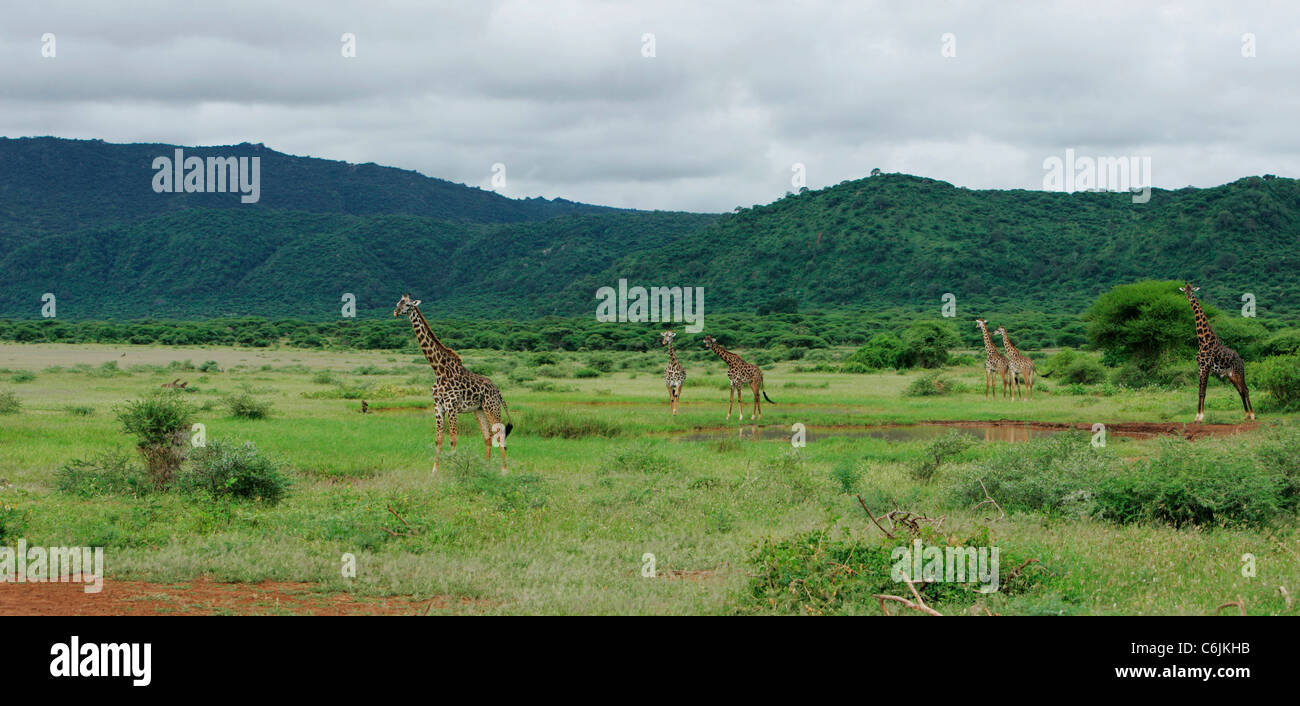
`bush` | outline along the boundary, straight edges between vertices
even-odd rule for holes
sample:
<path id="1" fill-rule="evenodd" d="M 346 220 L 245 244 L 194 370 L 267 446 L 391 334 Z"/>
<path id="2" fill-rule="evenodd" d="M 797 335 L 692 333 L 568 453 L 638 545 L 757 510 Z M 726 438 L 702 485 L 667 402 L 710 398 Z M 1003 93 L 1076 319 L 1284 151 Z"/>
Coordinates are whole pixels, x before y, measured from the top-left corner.
<path id="1" fill-rule="evenodd" d="M 949 350 L 960 345 L 960 339 L 949 323 L 935 321 L 919 321 L 912 324 L 904 333 L 901 340 L 904 350 L 904 361 L 906 365 L 928 368 L 942 367 L 949 360 Z"/>
<path id="2" fill-rule="evenodd" d="M 585 367 L 577 370 L 574 375 L 575 378 L 596 378 L 600 376 L 600 372 L 592 368 Z"/>
<path id="3" fill-rule="evenodd" d="M 56 488 L 61 492 L 88 498 L 111 494 L 142 496 L 154 488 L 146 471 L 132 462 L 128 454 L 115 450 L 89 460 L 74 460 L 59 467 L 55 474 Z"/>
<path id="4" fill-rule="evenodd" d="M 7 538 L 24 536 L 26 527 L 26 514 L 17 508 L 0 503 L 0 545 L 9 543 Z"/>
<path id="5" fill-rule="evenodd" d="M 250 441 L 239 445 L 213 439 L 207 446 L 196 449 L 177 479 L 177 487 L 187 492 L 205 492 L 216 498 L 230 498 L 263 502 L 274 506 L 284 497 L 290 486 L 290 481 L 283 471 L 283 463 L 260 454 Z"/>
<path id="6" fill-rule="evenodd" d="M 231 416 L 246 419 L 263 419 L 269 416 L 274 406 L 269 401 L 259 400 L 246 392 L 240 392 L 226 397 L 225 404 Z"/>
<path id="7" fill-rule="evenodd" d="M 949 459 L 962 453 L 974 443 L 974 439 L 969 435 L 955 429 L 950 429 L 942 436 L 931 442 L 925 450 L 916 466 L 912 467 L 911 474 L 915 479 L 924 482 L 929 482 L 934 476 L 940 466 Z"/>
<path id="8" fill-rule="evenodd" d="M 592 355 L 588 361 L 588 367 L 597 371 L 604 373 L 612 372 L 614 369 L 615 362 L 612 356 L 606 355 Z"/>
<path id="9" fill-rule="evenodd" d="M 124 432 L 138 437 L 137 447 L 144 458 L 155 487 L 160 489 L 170 485 L 176 470 L 184 459 L 189 446 L 189 433 L 194 409 L 173 390 L 156 392 L 141 400 L 130 402 L 116 410 L 116 416 Z"/>
<path id="10" fill-rule="evenodd" d="M 1098 479 L 1122 468 L 1124 462 L 1106 450 L 1091 447 L 1089 435 L 1080 433 L 1061 433 L 1046 437 L 1034 438 L 1023 444 L 999 444 L 995 452 L 973 466 L 955 473 L 950 489 L 950 498 L 955 506 L 969 508 L 986 500 L 985 489 L 1007 513 L 1039 511 L 1049 515 L 1081 517 L 1093 513 L 1091 501 Z"/>
<path id="11" fill-rule="evenodd" d="M 198 371 L 208 373 L 208 372 L 217 373 L 222 372 L 222 370 L 217 362 L 212 360 L 206 361 L 198 367 Z"/>
<path id="12" fill-rule="evenodd" d="M 1293 516 L 1300 504 L 1300 475 L 1254 462 L 1253 458 L 1241 455 L 1238 448 L 1211 447 L 1204 443 L 1196 444 L 1180 439 L 1163 440 L 1161 453 L 1142 467 L 1140 472 L 1117 474 L 1101 479 L 1095 500 L 1097 516 L 1121 524 L 1137 522 L 1155 522 L 1179 527 L 1262 526 L 1282 517 Z"/>
<path id="13" fill-rule="evenodd" d="M 941 374 L 938 370 L 925 374 L 913 380 L 904 391 L 904 396 L 931 396 L 944 395 L 963 391 L 965 388 L 961 383 Z"/>
<path id="14" fill-rule="evenodd" d="M 10 382 L 19 383 L 29 382 L 35 379 L 35 374 L 29 371 L 19 371 L 11 375 Z"/>
<path id="15" fill-rule="evenodd" d="M 62 408 L 70 414 L 77 416 L 91 416 L 94 412 L 94 407 L 87 405 L 66 405 Z"/>
<path id="16" fill-rule="evenodd" d="M 886 368 L 895 369 L 905 367 L 905 353 L 902 341 L 891 333 L 879 333 L 874 336 L 864 345 L 848 357 L 841 365 L 841 371 L 849 373 L 867 373 Z"/>
<path id="17" fill-rule="evenodd" d="M 8 390 L 4 390 L 0 392 L 0 415 L 16 414 L 21 411 L 22 403 L 13 391 Z"/>
<path id="18" fill-rule="evenodd" d="M 1256 365 L 1247 374 L 1247 379 L 1268 394 L 1277 411 L 1300 411 L 1300 355 L 1270 357 Z"/>
<path id="19" fill-rule="evenodd" d="M 850 494 L 854 493 L 862 474 L 860 470 L 851 462 L 844 461 L 837 465 L 831 472 L 831 478 L 838 483 L 840 492 L 846 494 Z"/>
<path id="20" fill-rule="evenodd" d="M 1069 349 L 1065 349 L 1046 359 L 1041 366 L 1043 376 L 1050 376 L 1059 384 L 1065 385 L 1074 384 L 1096 384 L 1104 381 L 1107 374 L 1105 367 L 1095 357 Z"/>
<path id="21" fill-rule="evenodd" d="M 318 384 L 335 384 L 337 380 L 333 373 L 327 370 L 323 370 L 315 373 L 312 378 L 312 382 Z"/>
<path id="22" fill-rule="evenodd" d="M 1259 346 L 1259 352 L 1261 356 L 1282 356 L 1300 354 L 1300 329 L 1286 329 L 1275 333 Z"/>

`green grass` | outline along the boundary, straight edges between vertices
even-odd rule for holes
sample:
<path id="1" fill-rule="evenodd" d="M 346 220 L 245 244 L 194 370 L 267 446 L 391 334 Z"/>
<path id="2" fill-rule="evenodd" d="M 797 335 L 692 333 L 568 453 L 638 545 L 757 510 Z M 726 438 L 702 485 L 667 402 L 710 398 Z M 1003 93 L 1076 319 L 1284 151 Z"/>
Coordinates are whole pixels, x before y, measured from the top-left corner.
<path id="1" fill-rule="evenodd" d="M 1003 549 L 1003 573 L 1030 557 L 1042 564 L 1013 591 L 977 597 L 937 589 L 935 605 L 945 612 L 1108 614 L 1213 614 L 1217 605 L 1240 596 L 1251 614 L 1300 614 L 1300 603 L 1287 610 L 1279 586 L 1300 597 L 1300 536 L 1293 513 L 1246 525 L 1176 527 L 1139 513 L 1122 524 L 1103 514 L 1037 508 L 1031 492 L 1005 494 L 1005 517 L 962 483 L 1020 448 L 1004 442 L 977 443 L 917 477 L 932 443 L 813 435 L 803 449 L 782 442 L 795 422 L 814 427 L 1008 418 L 1052 422 L 1191 421 L 1196 391 L 1132 391 L 1105 385 L 1060 386 L 1043 379 L 1031 403 L 984 399 L 982 363 L 945 369 L 955 391 L 917 398 L 904 393 L 922 374 L 795 373 L 799 360 L 765 366 L 768 393 L 777 403 L 763 405 L 763 442 L 725 420 L 727 396 L 721 362 L 690 362 L 679 415 L 670 417 L 660 358 L 639 353 L 609 353 L 600 375 L 513 382 L 504 370 L 536 371 L 532 354 L 461 350 L 467 365 L 493 367 L 513 418 L 508 475 L 483 460 L 483 444 L 473 416 L 460 418 L 460 447 L 432 477 L 433 416 L 426 383 L 404 383 L 414 373 L 409 356 L 372 352 L 6 344 L 0 354 L 11 375 L 32 370 L 36 378 L 6 387 L 22 405 L 0 423 L 0 488 L 7 543 L 22 535 L 31 544 L 105 546 L 109 581 L 286 580 L 362 595 L 452 596 L 457 611 L 496 613 L 625 614 L 880 613 L 869 592 L 822 561 L 890 545 L 858 506 L 857 493 L 877 515 L 898 507 L 942 520 L 943 538 L 986 536 Z M 293 486 L 278 506 L 176 492 L 83 494 L 59 491 L 59 467 L 108 452 L 137 453 L 109 411 L 178 377 L 191 383 L 185 395 L 209 439 L 254 443 L 258 451 L 285 463 Z M 1300 415 L 1260 415 L 1265 431 L 1196 442 L 1197 464 L 1171 469 L 1167 441 L 1109 438 L 1106 469 L 1158 467 L 1161 494 L 1184 473 L 1215 474 L 1217 464 L 1258 459 L 1270 469 L 1294 468 L 1296 456 L 1285 449 L 1259 450 L 1266 436 L 1296 431 Z M 351 399 L 308 396 L 338 383 L 374 382 L 367 390 L 419 388 L 419 395 Z M 1238 423 L 1242 416 L 1233 390 L 1216 382 L 1208 392 L 1207 423 Z M 275 407 L 263 420 L 231 416 L 224 399 L 247 390 Z M 548 373 L 577 374 L 592 353 L 557 353 Z M 791 576 L 823 591 L 812 601 L 789 595 Z M 1036 478 L 1043 487 L 1075 490 L 1073 476 Z M 701 441 L 677 440 L 676 433 L 729 428 Z M 343 554 L 357 556 L 357 577 L 340 575 Z M 215 362 L 205 373 L 168 364 L 184 360 Z M 645 553 L 654 554 L 658 579 L 640 576 Z M 1242 576 L 1242 554 L 1255 556 L 1256 577 Z M 778 558 L 782 572 L 763 573 Z M 1016 472 L 1034 476 L 1032 462 Z"/>

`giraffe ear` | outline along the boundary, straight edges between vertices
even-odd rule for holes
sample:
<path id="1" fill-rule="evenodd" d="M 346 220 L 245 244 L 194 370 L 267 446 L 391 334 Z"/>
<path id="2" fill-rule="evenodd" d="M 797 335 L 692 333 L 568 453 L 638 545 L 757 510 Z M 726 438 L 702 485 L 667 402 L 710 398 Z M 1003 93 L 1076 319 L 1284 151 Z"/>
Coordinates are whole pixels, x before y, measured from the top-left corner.
<path id="1" fill-rule="evenodd" d="M 1197 292 L 1201 289 L 1198 287 L 1193 286 L 1193 292 Z"/>
<path id="2" fill-rule="evenodd" d="M 421 304 L 422 300 L 412 300 L 411 303 L 412 306 L 418 306 Z"/>

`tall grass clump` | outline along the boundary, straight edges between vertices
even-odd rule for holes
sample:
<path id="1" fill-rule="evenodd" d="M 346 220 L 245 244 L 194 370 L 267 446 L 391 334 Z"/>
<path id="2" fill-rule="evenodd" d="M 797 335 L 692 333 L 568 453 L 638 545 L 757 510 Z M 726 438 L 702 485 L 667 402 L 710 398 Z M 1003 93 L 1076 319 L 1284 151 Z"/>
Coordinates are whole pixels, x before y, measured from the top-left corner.
<path id="1" fill-rule="evenodd" d="M 129 455 L 121 451 L 110 451 L 89 459 L 75 459 L 59 467 L 55 474 L 55 485 L 60 492 L 88 498 L 112 494 L 142 496 L 154 490 L 154 484 L 144 469 L 132 461 Z"/>
<path id="2" fill-rule="evenodd" d="M 274 406 L 268 401 L 260 400 L 245 391 L 227 396 L 224 403 L 232 417 L 247 419 L 263 419 L 269 417 Z"/>
<path id="3" fill-rule="evenodd" d="M 607 438 L 619 436 L 622 430 L 616 423 L 599 416 L 583 414 L 564 410 L 530 410 L 525 421 L 521 420 L 519 427 L 525 434 L 538 436 L 544 438 L 560 438 L 573 439 L 593 437 L 602 437 Z"/>
<path id="4" fill-rule="evenodd" d="M 0 390 L 0 415 L 8 415 L 20 413 L 22 406 L 21 401 L 13 391 L 9 390 Z"/>

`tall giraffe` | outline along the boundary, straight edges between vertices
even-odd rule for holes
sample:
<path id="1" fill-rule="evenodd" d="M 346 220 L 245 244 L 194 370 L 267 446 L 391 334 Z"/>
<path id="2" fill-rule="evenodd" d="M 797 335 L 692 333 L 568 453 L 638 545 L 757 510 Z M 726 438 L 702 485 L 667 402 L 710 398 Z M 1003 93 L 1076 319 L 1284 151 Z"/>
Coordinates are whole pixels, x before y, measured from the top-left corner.
<path id="1" fill-rule="evenodd" d="M 665 382 L 669 392 L 671 412 L 673 416 L 677 415 L 680 396 L 686 374 L 675 353 L 674 340 L 676 334 L 670 330 L 662 332 L 661 345 L 668 347 L 669 361 L 665 370 Z"/>
<path id="2" fill-rule="evenodd" d="M 1031 399 L 1034 382 L 1035 367 L 1033 361 L 1021 353 L 1009 340 L 1008 333 L 1004 327 L 1000 327 L 992 333 L 1002 335 L 1007 358 L 1009 370 L 1011 374 L 1012 392 L 1012 400 L 1015 401 L 1017 389 L 1017 375 L 1019 378 L 1021 400 Z M 1028 393 L 1027 397 L 1025 390 L 1026 386 Z"/>
<path id="3" fill-rule="evenodd" d="M 456 448 L 458 433 L 458 414 L 472 410 L 479 423 L 486 448 L 486 457 L 490 459 L 493 442 L 500 425 L 502 413 L 509 414 L 500 391 L 487 377 L 468 371 L 457 353 L 442 343 L 432 331 L 419 309 L 420 300 L 413 300 L 405 293 L 394 308 L 393 317 L 406 315 L 411 322 L 420 348 L 435 372 L 436 380 L 432 390 L 435 403 L 436 427 L 435 459 L 433 469 L 436 474 L 443 441 L 444 428 L 448 428 L 453 454 Z M 501 470 L 506 473 L 506 438 L 514 426 L 507 422 L 502 433 L 496 440 L 501 450 Z"/>
<path id="4" fill-rule="evenodd" d="M 746 362 L 738 355 L 725 349 L 710 335 L 704 335 L 704 347 L 708 348 L 720 357 L 728 366 L 727 375 L 730 381 L 730 395 L 727 419 L 730 418 L 733 402 L 739 404 L 739 419 L 743 421 L 743 385 L 748 384 L 752 389 L 754 401 L 753 412 L 750 417 L 756 421 L 762 418 L 760 395 L 769 403 L 775 404 L 766 394 L 763 388 L 763 376 L 760 368 L 756 365 Z"/>
<path id="5" fill-rule="evenodd" d="M 1007 357 L 998 352 L 987 329 L 987 322 L 983 318 L 979 318 L 974 321 L 981 332 L 986 352 L 985 370 L 986 374 L 986 399 L 991 393 L 996 397 L 995 375 L 1001 376 L 1002 381 L 1003 397 L 1007 397 L 1009 384 L 1008 380 L 1009 364 Z"/>
<path id="6" fill-rule="evenodd" d="M 1225 378 L 1235 386 L 1242 400 L 1247 420 L 1255 420 L 1255 414 L 1249 399 L 1249 394 L 1245 379 L 1244 362 L 1238 353 L 1221 342 L 1211 328 L 1205 315 L 1195 295 L 1199 288 L 1188 282 L 1178 290 L 1184 293 L 1193 310 L 1198 344 L 1197 362 L 1199 371 L 1198 411 L 1193 422 L 1199 423 L 1204 421 L 1204 405 L 1208 376 L 1212 372 L 1221 378 Z"/>

